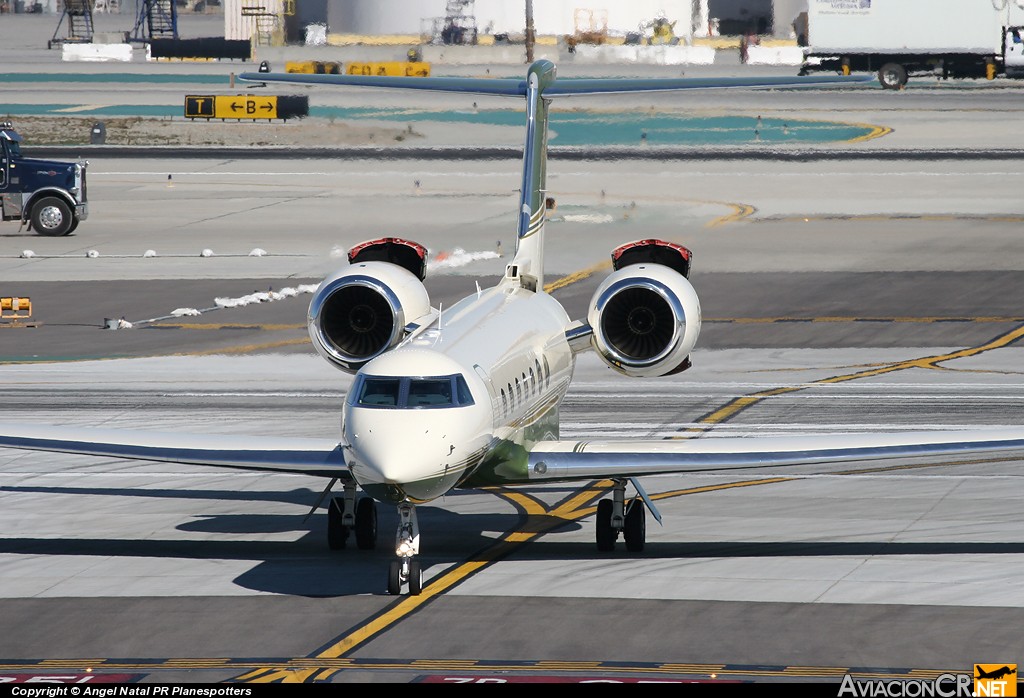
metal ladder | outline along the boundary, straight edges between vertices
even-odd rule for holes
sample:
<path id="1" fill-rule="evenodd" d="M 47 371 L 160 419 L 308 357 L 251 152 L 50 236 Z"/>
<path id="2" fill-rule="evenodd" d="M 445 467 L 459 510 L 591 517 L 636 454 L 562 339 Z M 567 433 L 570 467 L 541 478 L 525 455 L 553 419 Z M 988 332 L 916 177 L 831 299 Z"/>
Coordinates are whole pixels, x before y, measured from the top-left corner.
<path id="1" fill-rule="evenodd" d="M 154 39 L 178 39 L 177 20 L 177 9 L 175 0 L 137 0 L 139 9 L 137 20 L 132 32 L 133 40 L 145 42 Z"/>
<path id="2" fill-rule="evenodd" d="M 53 36 L 47 45 L 48 49 L 65 42 L 78 43 L 91 43 L 94 35 L 93 20 L 93 0 L 65 0 L 64 9 Z M 66 18 L 67 22 L 67 35 L 63 37 L 57 37 Z"/>
<path id="3" fill-rule="evenodd" d="M 242 17 L 251 17 L 253 22 L 254 30 L 253 34 L 256 45 L 272 45 L 274 38 L 274 33 L 279 29 L 280 16 L 268 10 L 267 6 L 247 4 L 242 6 L 240 10 Z"/>

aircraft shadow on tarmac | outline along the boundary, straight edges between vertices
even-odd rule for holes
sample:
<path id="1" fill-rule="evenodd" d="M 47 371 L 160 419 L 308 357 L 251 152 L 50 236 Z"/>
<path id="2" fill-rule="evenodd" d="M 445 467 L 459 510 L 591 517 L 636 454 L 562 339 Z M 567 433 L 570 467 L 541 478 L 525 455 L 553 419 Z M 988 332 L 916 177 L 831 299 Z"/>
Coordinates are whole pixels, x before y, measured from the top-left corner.
<path id="1" fill-rule="evenodd" d="M 210 514 L 177 526 L 178 531 L 231 535 L 306 532 L 297 540 L 177 540 L 0 538 L 0 554 L 89 556 L 253 561 L 259 564 L 232 580 L 237 585 L 260 592 L 309 597 L 327 597 L 386 592 L 381 586 L 381 571 L 392 558 L 387 535 L 382 536 L 375 551 L 357 550 L 353 540 L 345 551 L 330 551 L 326 549 L 325 517 L 321 511 L 304 522 L 305 514 Z M 648 542 L 642 553 L 627 553 L 622 545 L 613 553 L 598 553 L 591 541 L 558 542 L 553 535 L 583 528 L 585 524 L 570 521 L 554 530 L 554 534 L 515 548 L 515 560 L 554 561 L 580 560 L 801 557 L 1024 554 L 1024 542 L 996 542 L 782 541 Z M 435 565 L 450 566 L 475 557 L 479 552 L 495 543 L 503 532 L 515 530 L 546 530 L 552 522 L 544 515 L 527 518 L 520 513 L 461 514 L 439 507 L 423 506 L 420 525 L 433 533 L 422 553 L 425 570 Z M 98 495 L 192 499 L 270 501 L 308 505 L 317 494 L 303 488 L 287 491 L 247 492 L 3 486 L 0 492 Z M 386 532 L 397 524 L 397 513 L 383 509 L 379 515 L 379 529 Z"/>
<path id="2" fill-rule="evenodd" d="M 249 560 L 258 564 L 232 581 L 239 586 L 261 592 L 310 597 L 324 597 L 387 592 L 381 586 L 382 572 L 393 557 L 389 532 L 398 526 L 397 510 L 380 508 L 377 528 L 381 531 L 375 551 L 359 550 L 351 538 L 346 550 L 332 551 L 327 548 L 325 504 L 308 520 L 305 513 L 320 493 L 303 488 L 284 491 L 249 491 L 54 487 L 0 486 L 0 492 L 194 500 L 277 502 L 301 506 L 303 514 L 201 514 L 175 527 L 178 531 L 216 535 L 236 535 L 302 532 L 298 540 L 278 541 L 259 540 L 187 539 L 183 540 L 70 538 L 0 538 L 0 554 L 91 556 L 135 558 L 177 558 L 199 560 Z M 518 512 L 463 514 L 425 504 L 420 510 L 420 525 L 432 533 L 429 550 L 424 549 L 424 564 L 456 564 L 493 544 L 505 531 L 521 529 L 526 519 Z"/>

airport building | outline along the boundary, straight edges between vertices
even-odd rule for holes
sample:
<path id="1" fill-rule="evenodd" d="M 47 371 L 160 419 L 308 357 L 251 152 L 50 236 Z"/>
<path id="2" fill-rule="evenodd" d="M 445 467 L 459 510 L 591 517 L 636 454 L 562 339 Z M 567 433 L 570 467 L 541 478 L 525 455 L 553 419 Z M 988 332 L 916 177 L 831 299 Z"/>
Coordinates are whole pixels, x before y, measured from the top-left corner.
<path id="1" fill-rule="evenodd" d="M 535 0 L 532 5 L 536 34 L 544 36 L 566 36 L 578 33 L 607 31 L 610 36 L 622 38 L 647 31 L 660 18 L 674 24 L 675 36 L 686 39 L 719 34 L 736 35 L 750 32 L 788 37 L 797 14 L 806 8 L 807 0 L 615 0 Z M 402 34 L 438 35 L 451 20 L 459 25 L 464 17 L 480 36 L 520 36 L 525 30 L 526 2 L 502 0 L 295 0 L 325 18 L 331 32 L 373 35 Z M 296 13 L 302 13 L 303 9 L 297 6 Z"/>
<path id="2" fill-rule="evenodd" d="M 174 1 L 177 13 L 224 13 L 227 34 L 235 24 L 250 25 L 254 20 L 235 21 L 236 16 L 250 18 L 261 14 L 276 18 L 275 22 L 290 43 L 303 42 L 308 25 L 322 25 L 326 34 L 426 37 L 436 42 L 471 43 L 474 39 L 483 43 L 520 40 L 525 31 L 527 0 L 91 0 L 93 13 L 138 14 L 147 3 L 165 8 Z M 648 36 L 659 19 L 671 25 L 673 38 L 685 42 L 697 38 L 740 35 L 749 33 L 791 39 L 793 19 L 808 6 L 805 0 L 536 0 L 531 3 L 537 36 L 556 37 L 606 35 L 610 41 L 627 41 L 638 36 Z M 0 12 L 63 14 L 66 0 L 0 0 Z"/>

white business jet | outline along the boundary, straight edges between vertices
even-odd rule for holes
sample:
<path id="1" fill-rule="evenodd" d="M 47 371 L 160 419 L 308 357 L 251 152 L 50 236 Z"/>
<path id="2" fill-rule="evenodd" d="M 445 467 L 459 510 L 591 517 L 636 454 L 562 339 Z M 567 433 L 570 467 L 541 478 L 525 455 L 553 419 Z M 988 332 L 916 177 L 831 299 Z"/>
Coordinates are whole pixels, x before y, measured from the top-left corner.
<path id="1" fill-rule="evenodd" d="M 621 535 L 628 551 L 644 550 L 646 509 L 661 518 L 637 478 L 654 474 L 729 471 L 819 463 L 1004 451 L 1024 448 L 1023 429 L 863 435 L 567 442 L 558 440 L 558 409 L 570 385 L 577 353 L 592 349 L 612 368 L 629 377 L 664 376 L 686 371 L 701 328 L 700 302 L 688 279 L 692 254 L 684 246 L 655 239 L 635 240 L 612 251 L 613 271 L 593 293 L 586 318 L 574 319 L 543 289 L 548 103 L 564 95 L 701 88 L 785 87 L 850 82 L 842 77 L 743 79 L 556 79 L 555 65 L 544 59 L 531 64 L 524 79 L 417 78 L 257 73 L 241 75 L 244 80 L 450 91 L 525 97 L 527 123 L 515 254 L 496 287 L 477 291 L 444 311 L 432 307 L 424 285 L 426 249 L 402 238 L 383 238 L 358 245 L 349 250 L 349 264 L 322 282 L 309 304 L 308 327 L 313 346 L 329 363 L 355 376 L 344 407 L 340 440 L 196 436 L 0 424 L 0 446 L 258 470 L 305 473 L 330 479 L 314 511 L 339 481 L 344 493 L 328 501 L 328 541 L 331 549 L 343 548 L 352 532 L 359 549 L 373 549 L 377 542 L 377 501 L 395 505 L 401 515 L 387 585 L 390 594 L 420 594 L 423 588 L 416 508 L 457 488 L 611 479 L 613 492 L 596 509 L 596 544 L 600 551 L 612 551 Z"/>

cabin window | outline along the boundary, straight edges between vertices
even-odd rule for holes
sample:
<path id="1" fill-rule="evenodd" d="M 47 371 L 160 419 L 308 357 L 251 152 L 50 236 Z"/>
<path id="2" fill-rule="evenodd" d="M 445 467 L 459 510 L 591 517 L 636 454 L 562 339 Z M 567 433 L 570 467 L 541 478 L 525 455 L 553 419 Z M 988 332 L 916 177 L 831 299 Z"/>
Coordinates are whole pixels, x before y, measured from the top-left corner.
<path id="1" fill-rule="evenodd" d="M 455 374 L 447 376 L 427 377 L 398 377 L 358 376 L 349 397 L 349 404 L 362 407 L 411 409 L 424 408 L 441 408 L 465 406 L 475 404 L 463 374 Z"/>
<path id="2" fill-rule="evenodd" d="M 529 384 L 532 392 L 537 393 L 538 391 L 538 386 L 535 379 L 534 369 L 531 366 L 530 371 L 530 382 Z"/>
<path id="3" fill-rule="evenodd" d="M 548 360 L 546 354 L 543 358 L 544 363 L 545 385 L 546 388 L 550 387 L 550 368 Z"/>
<path id="4" fill-rule="evenodd" d="M 516 399 L 519 404 L 523 403 L 522 402 L 522 393 L 521 384 L 519 378 L 515 378 L 515 383 Z"/>
<path id="5" fill-rule="evenodd" d="M 501 389 L 502 409 L 502 414 L 507 414 L 508 410 L 507 398 L 505 389 Z"/>

